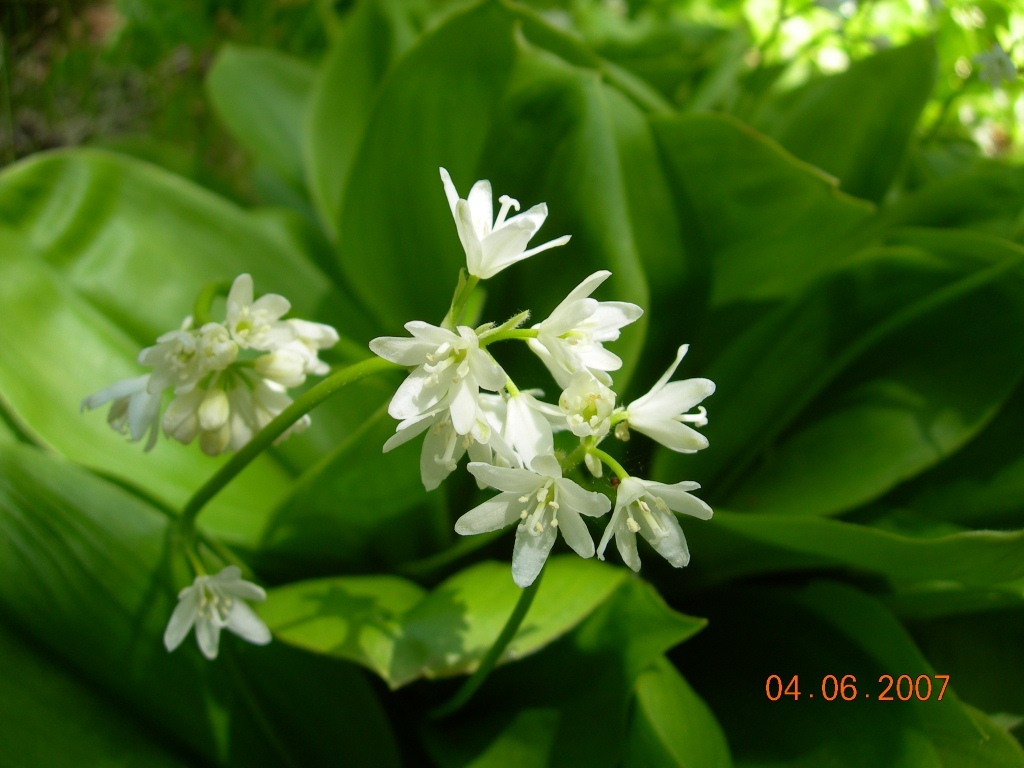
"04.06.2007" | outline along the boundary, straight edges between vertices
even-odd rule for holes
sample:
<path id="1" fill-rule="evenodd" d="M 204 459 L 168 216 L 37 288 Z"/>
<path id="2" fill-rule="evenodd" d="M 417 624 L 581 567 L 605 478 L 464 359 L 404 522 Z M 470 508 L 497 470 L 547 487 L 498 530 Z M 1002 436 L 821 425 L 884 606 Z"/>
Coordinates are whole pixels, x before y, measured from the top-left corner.
<path id="1" fill-rule="evenodd" d="M 827 701 L 852 701 L 862 698 L 883 701 L 908 701 L 912 700 L 924 701 L 933 699 L 941 701 L 950 679 L 949 675 L 928 675 L 922 674 L 915 677 L 906 674 L 896 677 L 886 674 L 878 677 L 879 690 L 873 695 L 869 692 L 858 692 L 857 679 L 854 675 L 845 675 L 840 678 L 834 675 L 827 675 L 821 679 L 820 692 L 819 697 Z M 778 701 L 787 696 L 797 702 L 801 697 L 816 698 L 817 691 L 801 692 L 799 682 L 799 675 L 794 675 L 785 685 L 780 675 L 769 675 L 765 685 L 765 691 L 769 700 Z"/>

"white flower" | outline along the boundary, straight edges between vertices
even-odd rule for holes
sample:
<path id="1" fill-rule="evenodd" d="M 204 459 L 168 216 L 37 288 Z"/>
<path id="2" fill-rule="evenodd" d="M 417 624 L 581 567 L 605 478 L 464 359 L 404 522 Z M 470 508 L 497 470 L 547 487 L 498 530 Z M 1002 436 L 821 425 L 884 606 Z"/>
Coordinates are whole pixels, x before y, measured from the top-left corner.
<path id="1" fill-rule="evenodd" d="M 649 392 L 630 404 L 626 410 L 626 423 L 633 429 L 647 435 L 658 442 L 675 451 L 683 453 L 693 453 L 708 446 L 708 438 L 683 423 L 688 422 L 700 427 L 707 423 L 706 410 L 701 406 L 696 414 L 687 413 L 715 391 L 715 384 L 708 379 L 698 378 L 669 382 L 688 349 L 688 345 L 679 346 L 674 362 Z"/>
<path id="2" fill-rule="evenodd" d="M 294 318 L 284 321 L 292 328 L 296 339 L 287 346 L 295 348 L 304 347 L 307 353 L 305 360 L 305 374 L 325 375 L 330 372 L 330 367 L 325 363 L 319 360 L 318 351 L 331 348 L 339 342 L 339 334 L 333 327 L 328 325 Z"/>
<path id="3" fill-rule="evenodd" d="M 490 181 L 480 180 L 472 187 L 467 199 L 460 199 L 448 172 L 440 167 L 440 172 L 444 188 L 460 239 L 466 253 L 468 274 L 483 279 L 490 278 L 508 266 L 542 251 L 567 243 L 571 237 L 563 236 L 526 251 L 527 243 L 539 229 L 547 217 L 547 206 L 543 203 L 506 220 L 509 208 L 520 209 L 519 202 L 507 196 L 500 196 L 501 209 L 492 223 L 493 203 Z"/>
<path id="4" fill-rule="evenodd" d="M 239 348 L 236 342 L 232 339 L 229 331 L 222 323 L 210 322 L 205 324 L 199 329 L 197 345 L 201 368 L 203 372 L 223 370 L 229 366 L 237 359 Z"/>
<path id="5" fill-rule="evenodd" d="M 559 405 L 569 427 L 573 434 L 579 437 L 593 436 L 600 438 L 607 434 L 610 428 L 610 418 L 615 406 L 615 393 L 601 382 L 588 371 L 584 370 L 573 375 L 569 385 L 563 392 L 559 399 Z"/>
<path id="6" fill-rule="evenodd" d="M 82 410 L 90 410 L 111 401 L 107 419 L 112 428 L 123 434 L 127 431 L 132 442 L 138 442 L 149 432 L 149 436 L 145 448 L 146 452 L 151 450 L 156 442 L 159 431 L 161 398 L 159 390 L 155 395 L 148 390 L 150 375 L 119 381 L 83 399 L 81 406 Z"/>
<path id="7" fill-rule="evenodd" d="M 250 275 L 242 274 L 237 277 L 233 283 L 227 298 L 226 325 L 231 337 L 240 347 L 268 351 L 282 346 L 295 338 L 296 331 L 292 325 L 279 319 L 290 310 L 290 303 L 282 296 L 275 294 L 267 294 L 254 301 L 253 281 Z"/>
<path id="8" fill-rule="evenodd" d="M 178 596 L 179 602 L 170 619 L 164 635 L 164 644 L 169 652 L 177 649 L 194 625 L 199 647 L 204 656 L 212 661 L 218 654 L 220 632 L 225 627 L 250 643 L 264 645 L 271 641 L 271 633 L 265 624 L 244 601 L 249 600 L 263 601 L 267 598 L 264 590 L 255 584 L 241 579 L 241 570 L 235 566 L 227 566 L 219 574 L 197 576 L 193 584 L 181 590 Z"/>
<path id="9" fill-rule="evenodd" d="M 670 485 L 628 477 L 621 481 L 618 487 L 614 512 L 597 548 L 598 557 L 603 560 L 606 547 L 613 533 L 621 556 L 626 564 L 635 571 L 640 571 L 640 562 L 636 541 L 638 531 L 672 566 L 682 567 L 688 564 L 690 556 L 682 529 L 672 511 L 690 515 L 702 519 L 710 519 L 713 513 L 709 506 L 688 492 L 700 488 L 699 484 L 692 482 L 682 482 Z"/>
<path id="10" fill-rule="evenodd" d="M 261 376 L 276 382 L 286 387 L 295 387 L 300 386 L 305 382 L 309 355 L 308 349 L 300 342 L 292 341 L 281 348 L 261 356 L 254 361 L 254 369 Z"/>
<path id="11" fill-rule="evenodd" d="M 477 421 L 479 391 L 481 387 L 494 391 L 502 389 L 507 381 L 506 373 L 480 345 L 476 334 L 470 327 L 458 326 L 457 333 L 419 321 L 413 321 L 404 325 L 413 337 L 379 337 L 370 342 L 370 349 L 380 357 L 401 365 L 416 367 L 399 387 L 389 406 L 389 413 L 394 418 L 409 422 L 416 422 L 441 408 L 449 408 L 454 428 L 459 435 L 469 434 Z"/>
<path id="12" fill-rule="evenodd" d="M 536 398 L 533 392 L 542 393 L 536 391 L 519 391 L 509 396 L 506 406 L 506 414 L 502 428 L 502 436 L 518 457 L 522 466 L 529 466 L 536 457 L 554 453 L 552 420 L 560 420 L 561 414 L 557 408 Z"/>
<path id="13" fill-rule="evenodd" d="M 151 393 L 156 394 L 172 386 L 177 394 L 185 394 L 195 386 L 205 372 L 202 365 L 202 357 L 199 353 L 198 336 L 193 330 L 185 328 L 162 334 L 155 345 L 145 348 L 138 354 L 138 364 L 154 368 L 149 378 L 148 388 Z M 185 323 L 191 323 L 190 317 Z"/>
<path id="14" fill-rule="evenodd" d="M 1015 64 L 1000 44 L 996 41 L 989 50 L 977 54 L 972 58 L 979 65 L 979 78 L 994 88 L 1001 86 L 1004 81 L 1011 82 L 1017 77 L 1017 70 Z"/>
<path id="15" fill-rule="evenodd" d="M 618 339 L 622 327 L 637 320 L 644 312 L 639 306 L 625 302 L 600 302 L 589 297 L 592 292 L 612 274 L 604 269 L 591 275 L 572 291 L 554 310 L 548 318 L 533 327 L 539 332 L 537 338 L 529 340 L 530 347 L 542 360 L 562 389 L 570 385 L 572 374 L 587 368 L 607 384 L 611 379 L 603 372 L 618 370 L 622 364 L 621 359 L 603 347 L 603 343 Z"/>
<path id="16" fill-rule="evenodd" d="M 463 536 L 501 529 L 518 521 L 512 564 L 513 579 L 522 588 L 533 583 L 542 568 L 555 541 L 557 530 L 561 530 L 566 543 L 583 558 L 592 557 L 595 552 L 592 538 L 580 515 L 601 516 L 609 510 L 610 502 L 603 494 L 586 491 L 574 482 L 562 477 L 560 465 L 553 456 L 538 456 L 532 463 L 532 470 L 499 467 L 473 462 L 467 468 L 478 480 L 501 491 L 499 495 L 467 512 L 456 522 L 455 531 Z"/>

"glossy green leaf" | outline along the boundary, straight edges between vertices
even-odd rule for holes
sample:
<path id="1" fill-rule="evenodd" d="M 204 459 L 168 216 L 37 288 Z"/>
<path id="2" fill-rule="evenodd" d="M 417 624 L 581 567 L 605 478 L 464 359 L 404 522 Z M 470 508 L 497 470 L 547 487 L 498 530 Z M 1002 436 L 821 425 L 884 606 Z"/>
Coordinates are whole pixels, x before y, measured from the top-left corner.
<path id="1" fill-rule="evenodd" d="M 363 429 L 356 432 L 301 476 L 292 492 L 273 513 L 260 545 L 260 560 L 274 573 L 287 565 L 289 578 L 393 568 L 398 564 L 425 557 L 445 544 L 450 531 L 447 513 L 439 509 L 443 495 L 426 493 L 419 472 L 420 441 L 412 441 L 388 453 L 381 452 L 384 442 L 393 434 L 395 422 L 379 408 Z"/>
<path id="2" fill-rule="evenodd" d="M 970 587 L 997 587 L 1004 583 L 1024 579 L 1024 532 L 968 531 L 930 535 L 913 535 L 909 531 L 889 530 L 817 517 L 741 514 L 718 510 L 711 522 L 685 527 L 693 555 L 693 566 L 699 578 L 717 581 L 758 573 L 807 569 L 842 568 L 882 576 L 892 583 L 904 586 L 925 582 L 942 582 Z"/>
<path id="3" fill-rule="evenodd" d="M 192 763 L 175 754 L 142 727 L 137 719 L 54 664 L 52 660 L 7 629 L 0 626 L 0 655 L 5 673 L 4 685 L 0 689 L 0 715 L 5 725 L 0 731 L 0 750 L 9 764 L 19 766 L 47 766 L 74 765 L 101 768 L 184 768 Z"/>
<path id="4" fill-rule="evenodd" d="M 299 647 L 356 661 L 374 671 L 396 689 L 420 677 L 434 678 L 471 673 L 500 633 L 521 592 L 512 581 L 507 565 L 485 561 L 457 574 L 426 594 L 413 583 L 394 577 L 340 577 L 295 583 L 272 590 L 260 614 L 280 638 Z M 625 577 L 624 572 L 572 556 L 552 558 L 533 605 L 502 658 L 507 662 L 532 653 L 569 631 L 605 601 Z"/>
<path id="5" fill-rule="evenodd" d="M 306 109 L 314 77 L 314 69 L 301 60 L 270 49 L 227 44 L 220 49 L 207 75 L 206 91 L 215 112 L 234 137 L 259 162 L 265 164 L 298 188 L 303 182 L 302 137 Z"/>
<path id="6" fill-rule="evenodd" d="M 968 170 L 933 182 L 893 202 L 882 210 L 880 217 L 885 227 L 910 226 L 971 229 L 1010 239 L 1018 239 L 1024 230 L 1024 169 L 992 163 L 979 165 Z"/>
<path id="7" fill-rule="evenodd" d="M 1011 717 L 1024 717 L 1024 656 L 1020 653 L 1024 639 L 1024 605 L 1009 609 L 968 612 L 962 615 L 908 621 L 908 628 L 936 670 L 949 675 L 956 682 L 958 695 L 965 701 L 990 714 L 1001 714 Z M 1018 728 L 1017 736 L 1024 735 Z"/>
<path id="8" fill-rule="evenodd" d="M 80 462 L 135 484 L 174 506 L 179 506 L 219 466 L 194 448 L 164 442 L 149 456 L 112 431 L 99 411 L 76 417 L 82 398 L 119 379 L 143 374 L 134 357 L 160 334 L 181 325 L 202 285 L 250 271 L 259 291 L 284 293 L 300 317 L 336 323 L 344 330 L 347 304 L 275 224 L 251 215 L 209 192 L 147 164 L 98 151 L 74 151 L 34 157 L 6 170 L 0 178 L 0 222 L 8 233 L 2 260 L 5 324 L 0 330 L 7 353 L 0 363 L 0 397 L 37 440 Z M 262 458 L 212 503 L 204 522 L 247 545 L 254 546 L 268 512 L 286 489 L 287 475 L 272 459 Z"/>
<path id="9" fill-rule="evenodd" d="M 386 74 L 413 41 L 413 31 L 407 16 L 408 8 L 393 0 L 362 0 L 356 7 L 314 78 L 303 134 L 302 151 L 310 193 L 326 229 L 336 236 L 342 208 L 343 196 L 352 162 L 363 137 L 379 88 Z"/>
<path id="10" fill-rule="evenodd" d="M 649 583 L 627 576 L 609 598 L 573 632 L 527 660 L 495 670 L 473 700 L 473 705 L 427 733 L 427 747 L 441 766 L 496 766 L 513 754 L 527 765 L 566 765 L 615 766 L 623 764 L 629 732 L 629 708 L 636 680 L 671 648 L 692 637 L 704 627 L 703 620 L 684 615 L 669 608 Z"/>
<path id="11" fill-rule="evenodd" d="M 480 3 L 450 17 L 446 23 L 419 39 L 388 76 L 364 131 L 364 139 L 351 164 L 340 222 L 338 253 L 343 270 L 359 297 L 394 331 L 411 318 L 438 322 L 447 309 L 458 272 L 466 264 L 437 170 L 446 166 L 465 195 L 467 181 L 479 162 L 492 117 L 514 60 L 513 17 L 498 1 Z M 386 302 L 376 300 L 384 294 Z"/>
<path id="12" fill-rule="evenodd" d="M 936 75 L 936 58 L 933 41 L 922 39 L 902 47 L 883 51 L 854 63 L 846 72 L 813 80 L 801 88 L 778 97 L 765 108 L 753 124 L 777 140 L 796 156 L 838 178 L 842 189 L 850 194 L 877 202 L 881 200 L 897 175 L 922 109 L 931 93 Z"/>
<path id="13" fill-rule="evenodd" d="M 572 65 L 544 51 L 521 44 L 505 98 L 501 102 L 478 175 L 490 179 L 496 190 L 514 190 L 525 206 L 536 200 L 552 200 L 548 219 L 537 237 L 538 243 L 568 232 L 573 239 L 566 245 L 521 263 L 497 279 L 510 282 L 520 289 L 499 294 L 499 316 L 508 316 L 528 305 L 539 321 L 590 273 L 603 268 L 614 274 L 602 288 L 600 297 L 629 301 L 648 309 L 648 288 L 640 251 L 653 245 L 651 229 L 657 225 L 641 199 L 627 195 L 625 165 L 631 157 L 619 148 L 628 139 L 623 135 L 645 130 L 643 113 L 617 90 L 604 84 L 597 71 Z M 637 362 L 648 323 L 648 315 L 624 329 L 621 338 L 613 347 L 624 363 L 614 376 L 619 387 L 626 386 Z M 461 190 L 473 181 L 453 177 Z"/>
<path id="14" fill-rule="evenodd" d="M 636 682 L 634 711 L 631 719 L 626 768 L 653 766 L 676 766 L 680 768 L 731 768 L 732 762 L 725 737 L 713 714 L 671 663 L 662 659 L 640 675 Z"/>
<path id="15" fill-rule="evenodd" d="M 735 302 L 772 300 L 795 295 L 810 281 L 848 258 L 861 243 L 862 229 L 874 208 L 839 192 L 833 180 L 790 155 L 772 141 L 730 118 L 711 115 L 651 117 L 652 126 L 665 160 L 665 165 L 676 199 L 676 209 L 689 257 L 710 276 L 711 304 L 719 306 Z"/>
<path id="16" fill-rule="evenodd" d="M 893 768 L 1017 768 L 1024 764 L 1024 752 L 1007 749 L 1006 741 L 986 738 L 990 724 L 979 723 L 979 715 L 966 709 L 957 697 L 958 680 L 952 678 L 940 702 L 937 696 L 943 682 L 932 677 L 947 670 L 931 667 L 902 626 L 877 601 L 844 585 L 821 583 L 796 591 L 768 590 L 717 593 L 703 601 L 710 627 L 677 654 L 681 670 L 716 715 L 728 737 L 736 765 L 745 767 L 842 765 L 846 768 L 889 766 Z M 886 684 L 880 676 L 910 676 L 912 683 L 924 674 L 933 686 L 927 700 L 898 700 L 894 684 L 891 701 L 879 701 Z M 778 675 L 784 687 L 798 675 L 799 700 L 785 695 L 770 701 L 765 687 L 771 675 Z M 834 697 L 830 674 L 838 681 L 851 674 L 857 692 L 848 700 Z M 928 690 L 923 681 L 919 684 L 923 698 Z"/>
<path id="17" fill-rule="evenodd" d="M 367 683 L 353 667 L 299 653 L 276 642 L 265 648 L 249 648 L 228 632 L 222 638 L 219 660 L 211 664 L 201 656 L 192 636 L 173 654 L 168 654 L 161 639 L 178 590 L 192 579 L 169 531 L 167 518 L 128 493 L 68 463 L 27 447 L 0 447 L 0 608 L 6 619 L 164 733 L 207 759 L 231 766 L 276 766 L 282 764 L 324 764 L 340 750 L 363 756 L 374 754 L 388 766 L 396 763 L 388 727 Z M 310 734 L 331 729 L 331 743 L 310 738 Z"/>
<path id="18" fill-rule="evenodd" d="M 716 396 L 708 403 L 713 419 L 705 431 L 713 447 L 694 457 L 660 454 L 659 476 L 696 478 L 707 487 L 706 500 L 733 508 L 790 514 L 835 514 L 867 502 L 953 453 L 985 425 L 1016 385 L 1024 366 L 1024 289 L 1017 256 L 995 263 L 983 253 L 935 254 L 904 247 L 866 251 L 856 262 L 815 284 L 801 297 L 758 323 L 702 373 L 717 383 Z M 987 332 L 990 327 L 1006 330 L 998 338 Z"/>

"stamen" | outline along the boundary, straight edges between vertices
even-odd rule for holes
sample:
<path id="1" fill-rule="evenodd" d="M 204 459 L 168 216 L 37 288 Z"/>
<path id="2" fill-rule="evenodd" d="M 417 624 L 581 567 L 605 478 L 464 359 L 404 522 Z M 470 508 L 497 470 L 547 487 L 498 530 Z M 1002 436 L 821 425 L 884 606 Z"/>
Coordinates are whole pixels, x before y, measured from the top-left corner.
<path id="1" fill-rule="evenodd" d="M 494 230 L 500 227 L 504 224 L 508 212 L 510 208 L 514 208 L 517 212 L 521 209 L 518 201 L 506 195 L 503 195 L 498 198 L 501 205 L 497 218 L 494 223 Z"/>

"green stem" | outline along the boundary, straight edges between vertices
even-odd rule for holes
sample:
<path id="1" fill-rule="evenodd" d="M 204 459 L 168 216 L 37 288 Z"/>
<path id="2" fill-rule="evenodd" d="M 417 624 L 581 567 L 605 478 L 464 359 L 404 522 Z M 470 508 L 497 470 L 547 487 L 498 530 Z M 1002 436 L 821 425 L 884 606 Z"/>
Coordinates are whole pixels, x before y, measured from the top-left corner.
<path id="1" fill-rule="evenodd" d="M 202 508 L 222 489 L 291 426 L 319 404 L 345 386 L 368 376 L 390 370 L 400 370 L 401 366 L 380 358 L 370 358 L 335 372 L 314 386 L 288 406 L 248 443 L 230 458 L 193 496 L 186 505 L 182 513 L 180 524 L 187 546 L 195 546 L 195 520 Z"/>
<path id="2" fill-rule="evenodd" d="M 621 481 L 629 477 L 629 473 L 625 470 L 619 462 L 602 450 L 595 447 L 588 450 L 589 454 L 594 456 L 600 460 L 605 464 L 618 476 Z"/>
<path id="3" fill-rule="evenodd" d="M 503 331 L 481 339 L 480 346 L 487 346 L 495 342 L 509 340 L 524 340 L 537 338 L 539 331 L 536 329 L 510 329 L 512 330 Z"/>
<path id="4" fill-rule="evenodd" d="M 470 275 L 464 279 L 460 273 L 460 278 L 459 285 L 454 296 L 449 310 L 442 322 L 442 327 L 450 329 L 454 329 L 461 317 L 469 298 L 479 281 L 478 277 Z"/>
<path id="5" fill-rule="evenodd" d="M 214 299 L 218 296 L 227 296 L 233 283 L 225 281 L 213 281 L 204 285 L 196 299 L 193 310 L 193 323 L 195 327 L 200 328 L 207 323 L 212 322 L 212 317 L 210 312 Z"/>
<path id="6" fill-rule="evenodd" d="M 481 686 L 517 632 L 537 593 L 543 574 L 543 568 L 532 584 L 521 591 L 517 604 L 498 637 L 487 653 L 477 669 L 449 701 L 431 712 L 431 716 L 438 719 L 446 717 L 454 713 L 464 706 Z"/>
<path id="7" fill-rule="evenodd" d="M 578 446 L 560 462 L 563 475 L 574 469 L 583 461 L 588 450 L 592 448 L 594 443 L 592 438 L 587 438 L 582 440 Z"/>

